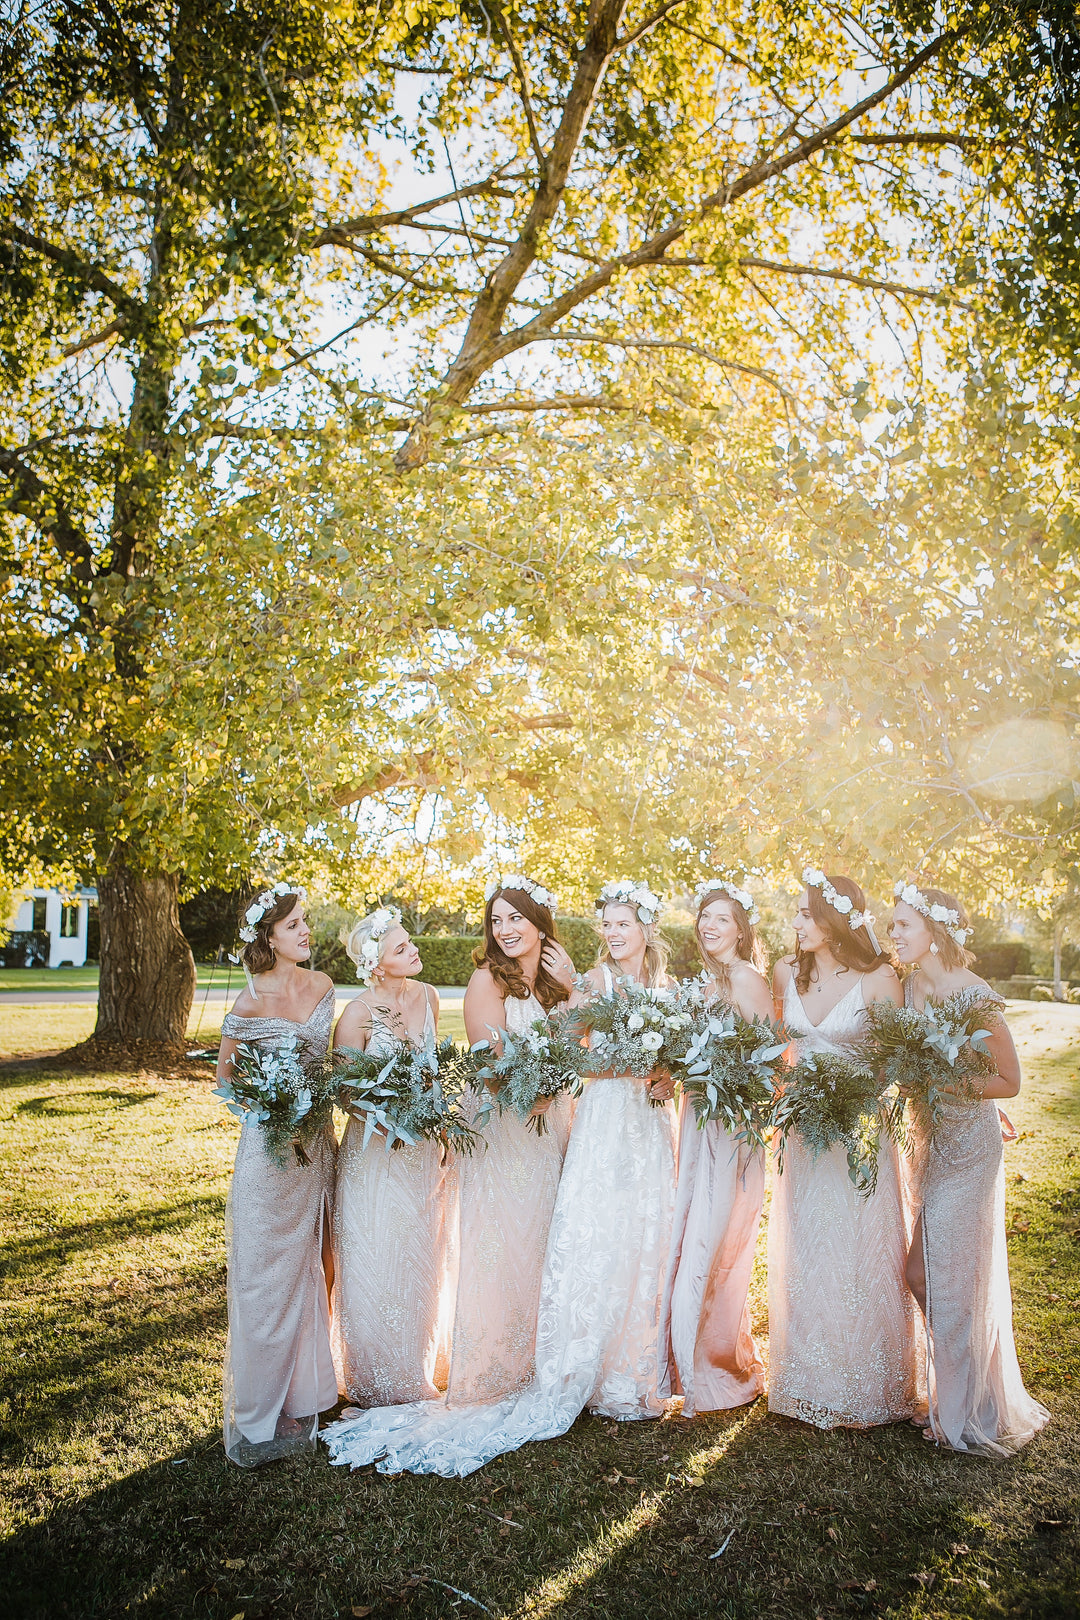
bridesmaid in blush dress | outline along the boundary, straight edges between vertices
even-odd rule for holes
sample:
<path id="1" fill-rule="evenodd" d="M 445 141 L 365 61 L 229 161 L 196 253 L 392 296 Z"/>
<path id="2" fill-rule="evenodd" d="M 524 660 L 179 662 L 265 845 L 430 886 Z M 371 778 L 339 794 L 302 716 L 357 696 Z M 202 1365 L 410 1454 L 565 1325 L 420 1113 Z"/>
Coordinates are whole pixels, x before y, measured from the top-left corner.
<path id="1" fill-rule="evenodd" d="M 838 1146 L 816 1157 L 794 1134 L 786 1141 L 783 1172 L 776 1177 L 768 1231 L 769 1303 L 769 1410 L 822 1427 L 867 1427 L 910 1418 L 922 1409 L 917 1382 L 914 1310 L 904 1277 L 909 1235 L 897 1150 L 890 1137 L 881 1138 L 877 1190 L 865 1198 L 850 1183 L 845 1151 Z M 862 889 L 850 879 L 808 869 L 795 925 L 798 952 L 778 963 L 773 978 L 778 1010 L 800 1053 L 823 1052 L 847 1057 L 862 1037 L 866 1008 L 875 999 L 903 1000 L 898 977 L 873 933 Z"/>
<path id="2" fill-rule="evenodd" d="M 918 1214 L 907 1266 L 908 1283 L 926 1319 L 929 1437 L 954 1450 L 1002 1459 L 1017 1453 L 1049 1420 L 1049 1412 L 1025 1390 L 1015 1348 L 1005 1226 L 1005 1181 L 1001 1123 L 994 1099 L 1016 1096 L 1020 1088 L 1020 1067 L 1005 1020 L 989 1013 L 987 1046 L 997 1070 L 974 1083 L 981 1101 L 944 1101 L 942 1119 L 930 1137 L 917 1121 L 913 1181 Z M 907 1005 L 920 1009 L 929 1001 L 1004 1003 L 970 968 L 968 917 L 956 897 L 936 889 L 897 883 L 897 900 L 890 929 L 900 963 L 914 967 L 904 986 Z"/>
<path id="3" fill-rule="evenodd" d="M 547 1131 L 542 1135 L 511 1111 L 493 1112 L 484 1130 L 484 1145 L 458 1164 L 458 1272 L 447 1399 L 452 1404 L 493 1401 L 524 1387 L 532 1377 L 538 1300 L 546 1242 L 569 1133 L 572 1105 L 565 1095 L 537 1109 L 546 1112 Z M 553 916 L 554 896 L 525 875 L 517 874 L 488 889 L 484 915 L 484 942 L 475 953 L 476 967 L 465 993 L 464 1018 L 469 1043 L 488 1041 L 501 1050 L 500 1031 L 519 1034 L 568 998 L 575 976 L 573 964 L 558 940 Z"/>
<path id="4" fill-rule="evenodd" d="M 747 1299 L 764 1196 L 764 1153 L 738 1141 L 716 1120 L 698 1128 L 692 1103 L 684 1096 L 679 1113 L 678 1176 L 672 1243 L 662 1305 L 660 1331 L 660 1393 L 684 1395 L 683 1415 L 733 1408 L 754 1400 L 765 1387 L 764 1367 L 751 1330 Z M 763 973 L 764 957 L 753 930 L 757 917 L 751 894 L 717 878 L 698 885 L 696 933 L 708 976 L 706 995 L 749 1019 L 772 1019 L 772 997 Z"/>
<path id="5" fill-rule="evenodd" d="M 440 1305 L 448 1281 L 448 1168 L 441 1144 L 428 1140 L 387 1150 L 384 1136 L 377 1131 L 364 1146 L 364 1120 L 350 1115 L 339 1152 L 334 1227 L 335 1246 L 334 1347 L 342 1388 L 352 1401 L 365 1407 L 436 1398 L 445 1381 L 445 1345 L 441 1345 Z M 342 1012 L 333 1045 L 390 1053 L 399 1039 L 434 1051 L 438 1016 L 438 995 L 433 987 L 414 982 L 421 969 L 420 955 L 394 908 L 382 908 L 361 921 L 348 935 L 345 946 L 367 988 Z"/>
<path id="6" fill-rule="evenodd" d="M 281 1169 L 267 1153 L 258 1124 L 248 1117 L 242 1124 L 226 1211 L 228 1330 L 224 1375 L 224 1441 L 227 1454 L 239 1466 L 250 1467 L 315 1447 L 319 1412 L 337 1404 L 337 1390 L 329 1334 L 330 1222 L 336 1144 L 331 1126 L 308 1151 L 311 1163 L 290 1162 Z M 309 932 L 303 909 L 304 891 L 280 885 L 257 898 L 247 914 L 243 958 L 251 982 L 224 1019 L 217 1076 L 228 1080 L 238 1042 L 272 1050 L 292 1038 L 314 1059 L 326 1053 L 335 1010 L 334 987 L 328 976 L 301 968 L 310 955 Z"/>

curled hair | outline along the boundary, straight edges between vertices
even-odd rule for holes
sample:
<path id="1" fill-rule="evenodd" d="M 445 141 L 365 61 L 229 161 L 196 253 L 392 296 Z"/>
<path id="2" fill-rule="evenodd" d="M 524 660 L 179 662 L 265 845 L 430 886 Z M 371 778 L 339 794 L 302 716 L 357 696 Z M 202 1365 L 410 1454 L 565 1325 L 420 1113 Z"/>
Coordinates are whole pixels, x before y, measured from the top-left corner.
<path id="1" fill-rule="evenodd" d="M 486 967 L 504 999 L 527 999 L 530 992 L 520 961 L 507 955 L 496 940 L 492 922 L 492 910 L 498 899 L 506 900 L 547 939 L 558 943 L 558 932 L 551 910 L 521 889 L 499 888 L 487 899 L 483 921 L 484 941 L 473 950 L 473 962 L 477 968 Z M 569 998 L 569 990 L 549 973 L 542 960 L 538 965 L 532 992 L 546 1012 Z"/>
<path id="2" fill-rule="evenodd" d="M 875 949 L 865 927 L 850 929 L 846 916 L 834 909 L 817 887 L 808 885 L 806 890 L 810 915 L 826 937 L 828 947 L 841 967 L 861 974 L 871 972 L 884 965 L 896 966 L 891 950 Z M 851 899 L 854 911 L 867 912 L 867 901 L 863 889 L 850 877 L 827 874 L 828 881 L 837 892 Z M 804 951 L 796 946 L 796 988 L 801 996 L 808 989 L 814 962 L 814 951 Z"/>
<path id="3" fill-rule="evenodd" d="M 747 962 L 764 976 L 767 969 L 765 953 L 744 906 L 725 889 L 717 888 L 704 893 L 700 899 L 694 925 L 696 940 L 702 961 L 714 980 L 721 1000 L 730 1001 L 733 992 L 731 980 L 730 965 L 713 956 L 704 945 L 700 930 L 701 916 L 706 907 L 716 900 L 721 899 L 729 903 L 738 931 L 736 946 L 736 958 Z"/>
<path id="4" fill-rule="evenodd" d="M 977 956 L 955 940 L 948 932 L 944 924 L 920 912 L 920 917 L 929 931 L 933 942 L 937 947 L 938 960 L 946 970 L 970 967 L 977 961 Z M 920 893 L 928 904 L 943 907 L 957 913 L 957 925 L 966 930 L 970 928 L 969 917 L 963 905 L 954 895 L 936 888 L 920 887 Z"/>
<path id="5" fill-rule="evenodd" d="M 240 955 L 241 960 L 252 976 L 270 971 L 276 963 L 276 953 L 269 940 L 275 925 L 289 916 L 301 898 L 297 891 L 290 891 L 277 897 L 273 905 L 267 909 L 254 925 L 255 939 L 243 945 Z"/>
<path id="6" fill-rule="evenodd" d="M 612 905 L 627 905 L 635 914 L 635 920 L 644 933 L 646 942 L 644 962 L 644 982 L 647 987 L 657 987 L 666 983 L 668 960 L 671 948 L 670 943 L 660 931 L 658 924 L 654 921 L 647 924 L 642 922 L 633 903 L 612 899 L 606 901 L 600 915 L 601 922 L 605 910 Z M 597 965 L 606 965 L 621 970 L 610 953 L 602 933 Z"/>

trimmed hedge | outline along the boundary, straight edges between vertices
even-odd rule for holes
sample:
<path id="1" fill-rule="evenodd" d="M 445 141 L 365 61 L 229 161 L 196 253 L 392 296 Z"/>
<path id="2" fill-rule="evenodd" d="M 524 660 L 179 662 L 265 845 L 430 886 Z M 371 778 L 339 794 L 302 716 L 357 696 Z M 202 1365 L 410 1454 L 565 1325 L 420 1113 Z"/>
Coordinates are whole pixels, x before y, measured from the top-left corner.
<path id="1" fill-rule="evenodd" d="M 473 969 L 472 952 L 481 942 L 481 936 L 459 936 L 417 935 L 415 939 L 423 965 L 420 977 L 424 982 L 446 986 L 465 986 Z M 595 965 L 599 949 L 599 936 L 594 922 L 587 918 L 559 916 L 557 922 L 559 935 L 578 972 L 582 972 Z M 673 976 L 680 978 L 689 977 L 700 971 L 701 964 L 693 928 L 688 926 L 671 926 L 663 930 L 672 947 L 670 966 Z"/>
<path id="2" fill-rule="evenodd" d="M 1028 975 L 1031 971 L 1031 949 L 1023 942 L 989 942 L 975 947 L 975 967 L 980 975 L 988 980 L 997 979 L 1005 980 Z"/>
<path id="3" fill-rule="evenodd" d="M 416 935 L 414 939 L 421 956 L 422 968 L 419 976 L 422 982 L 446 986 L 465 986 L 473 970 L 472 952 L 482 941 L 482 936 L 438 936 Z"/>

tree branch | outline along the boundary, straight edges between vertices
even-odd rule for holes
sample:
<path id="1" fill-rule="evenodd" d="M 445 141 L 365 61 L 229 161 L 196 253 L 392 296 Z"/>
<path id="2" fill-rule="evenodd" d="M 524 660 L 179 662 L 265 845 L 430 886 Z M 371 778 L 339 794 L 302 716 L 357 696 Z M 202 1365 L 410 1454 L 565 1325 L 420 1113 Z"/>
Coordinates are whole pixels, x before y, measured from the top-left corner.
<path id="1" fill-rule="evenodd" d="M 0 225 L 0 233 L 10 241 L 40 254 L 83 283 L 87 290 L 96 292 L 109 299 L 120 315 L 129 320 L 140 314 L 142 306 L 116 282 L 97 266 L 84 260 L 80 255 L 67 248 L 59 247 L 36 235 L 12 224 Z"/>
<path id="2" fill-rule="evenodd" d="M 62 358 L 67 359 L 75 356 L 105 341 L 119 332 L 123 326 L 120 318 L 116 318 L 102 329 L 69 346 L 62 351 Z"/>
<path id="3" fill-rule="evenodd" d="M 696 355 L 723 369 L 732 369 L 758 378 L 768 383 L 793 405 L 797 402 L 772 373 L 746 363 L 727 359 L 689 340 L 666 339 L 626 338 L 586 331 L 560 330 L 549 332 L 548 337 L 553 341 L 591 342 L 611 346 L 626 348 L 682 350 Z"/>
<path id="4" fill-rule="evenodd" d="M 685 4 L 687 0 L 667 0 L 658 9 L 648 16 L 632 31 L 616 42 L 615 50 L 622 52 L 653 29 L 672 11 Z"/>
<path id="5" fill-rule="evenodd" d="M 540 139 L 529 90 L 525 63 L 497 0 L 487 0 L 492 12 L 505 39 L 510 53 L 519 87 L 520 96 L 528 127 L 531 144 L 541 175 L 546 168 L 547 160 Z"/>
<path id="6" fill-rule="evenodd" d="M 368 235 L 399 225 L 408 223 L 420 215 L 459 200 L 486 194 L 512 197 L 513 193 L 498 188 L 497 181 L 505 176 L 500 169 L 490 178 L 452 191 L 409 208 L 377 215 L 364 215 L 323 227 L 311 242 L 311 247 L 349 245 L 349 238 L 360 235 Z"/>
<path id="7" fill-rule="evenodd" d="M 947 291 L 931 288 L 921 288 L 846 272 L 795 263 L 784 263 L 753 257 L 744 257 L 737 261 L 741 269 L 769 270 L 792 275 L 824 278 L 852 284 L 864 289 L 887 292 L 900 296 L 910 296 L 931 299 L 945 299 L 966 310 L 971 310 L 973 306 Z"/>
<path id="8" fill-rule="evenodd" d="M 72 577 L 83 585 L 91 583 L 96 574 L 93 550 L 84 532 L 71 516 L 65 504 L 51 492 L 40 477 L 20 459 L 19 453 L 12 450 L 0 450 L 0 469 L 9 479 L 9 494 L 2 504 L 8 509 L 30 519 L 49 537 L 64 560 L 72 568 Z"/>

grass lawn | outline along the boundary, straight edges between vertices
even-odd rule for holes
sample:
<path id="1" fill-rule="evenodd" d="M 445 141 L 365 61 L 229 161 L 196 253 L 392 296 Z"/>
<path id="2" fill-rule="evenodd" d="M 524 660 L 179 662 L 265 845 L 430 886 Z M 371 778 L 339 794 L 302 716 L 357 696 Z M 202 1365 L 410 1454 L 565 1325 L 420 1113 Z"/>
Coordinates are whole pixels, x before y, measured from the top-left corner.
<path id="1" fill-rule="evenodd" d="M 82 967 L 0 969 L 0 991 L 58 991 L 67 990 L 96 991 L 99 983 L 99 965 L 95 963 Z M 231 986 L 238 991 L 243 982 L 242 969 L 228 963 L 223 966 L 196 964 L 197 984 L 201 988 L 211 984 L 215 987 L 224 988 L 231 978 Z"/>
<path id="2" fill-rule="evenodd" d="M 1080 1425 L 1080 1008 L 1018 1004 L 1009 1012 L 1024 1055 L 1026 1087 L 1012 1112 L 1022 1139 L 1007 1150 L 1010 1235 L 1019 1353 L 1029 1386 L 1052 1408 L 1053 1425 L 1016 1460 L 1003 1465 L 937 1452 L 911 1426 L 827 1434 L 767 1414 L 763 1404 L 708 1419 L 621 1426 L 584 1416 L 562 1440 L 525 1448 L 464 1481 L 345 1472 L 318 1457 L 242 1474 L 226 1462 L 219 1443 L 219 1382 L 225 1330 L 222 1212 L 235 1140 L 234 1123 L 200 1077 L 0 1071 L 0 1186 L 4 1305 L 0 1361 L 4 1517 L 0 1585 L 11 1617 L 283 1617 L 471 1615 L 676 1617 L 957 1616 L 1078 1616 Z M 761 1270 L 754 1286 L 758 1328 L 765 1329 Z"/>

